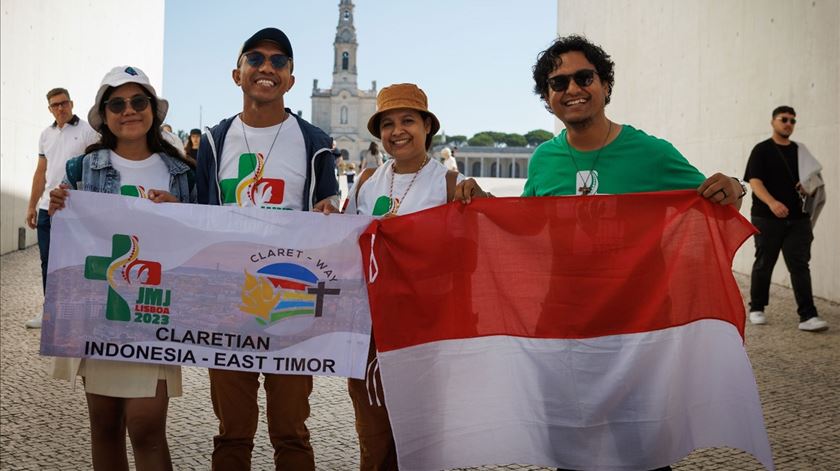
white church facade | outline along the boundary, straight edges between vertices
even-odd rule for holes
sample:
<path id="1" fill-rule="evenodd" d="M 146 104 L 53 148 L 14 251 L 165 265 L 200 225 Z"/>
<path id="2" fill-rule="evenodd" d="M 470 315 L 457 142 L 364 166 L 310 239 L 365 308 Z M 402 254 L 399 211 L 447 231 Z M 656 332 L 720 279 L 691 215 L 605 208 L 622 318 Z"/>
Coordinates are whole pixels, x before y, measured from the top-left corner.
<path id="1" fill-rule="evenodd" d="M 335 139 L 337 148 L 342 151 L 344 158 L 357 163 L 371 143 L 377 140 L 368 132 L 366 125 L 369 118 L 375 113 L 377 89 L 375 80 L 369 90 L 362 90 L 358 88 L 357 55 L 358 46 L 353 18 L 354 5 L 351 0 L 341 0 L 339 6 L 339 17 L 334 44 L 334 64 L 331 88 L 324 89 L 318 88 L 318 79 L 314 80 L 312 94 L 312 113 L 311 122 Z"/>

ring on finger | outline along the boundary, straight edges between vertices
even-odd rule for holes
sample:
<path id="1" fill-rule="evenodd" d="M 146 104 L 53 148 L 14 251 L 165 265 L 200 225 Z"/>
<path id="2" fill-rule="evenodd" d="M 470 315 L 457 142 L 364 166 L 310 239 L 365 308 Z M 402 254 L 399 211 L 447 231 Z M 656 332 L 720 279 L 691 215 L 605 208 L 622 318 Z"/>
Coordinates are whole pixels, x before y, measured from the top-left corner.
<path id="1" fill-rule="evenodd" d="M 726 192 L 723 188 L 721 188 L 714 194 L 721 193 L 723 194 L 723 198 L 720 200 L 725 200 L 727 197 L 728 196 Z"/>

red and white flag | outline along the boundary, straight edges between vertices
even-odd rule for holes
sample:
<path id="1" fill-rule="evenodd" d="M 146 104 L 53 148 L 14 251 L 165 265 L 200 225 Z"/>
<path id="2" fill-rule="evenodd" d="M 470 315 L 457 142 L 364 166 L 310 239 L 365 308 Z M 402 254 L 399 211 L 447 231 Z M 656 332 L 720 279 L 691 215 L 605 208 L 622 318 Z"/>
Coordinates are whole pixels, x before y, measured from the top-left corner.
<path id="1" fill-rule="evenodd" d="M 369 278 L 369 295 L 384 391 L 402 471 L 433 470 L 489 464 L 523 463 L 582 470 L 645 470 L 670 465 L 697 448 L 726 446 L 748 451 L 768 469 L 774 469 L 755 381 L 743 344 L 745 316 L 742 300 L 730 268 L 734 253 L 755 229 L 732 208 L 710 204 L 691 190 L 631 195 L 479 200 L 465 206 L 457 203 L 375 223 L 360 240 Z"/>

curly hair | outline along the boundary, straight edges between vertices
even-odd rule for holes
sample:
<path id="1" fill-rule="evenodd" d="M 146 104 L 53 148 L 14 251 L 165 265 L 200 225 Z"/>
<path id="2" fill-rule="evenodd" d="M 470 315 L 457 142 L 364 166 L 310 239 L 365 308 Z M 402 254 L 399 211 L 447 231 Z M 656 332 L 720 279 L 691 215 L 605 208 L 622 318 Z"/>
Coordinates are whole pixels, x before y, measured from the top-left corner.
<path id="1" fill-rule="evenodd" d="M 534 93 L 547 103 L 548 91 L 548 77 L 562 62 L 560 56 L 566 53 L 576 51 L 583 53 L 587 60 L 593 64 L 600 79 L 608 88 L 606 99 L 606 103 L 609 104 L 614 82 L 614 63 L 609 55 L 599 46 L 590 42 L 587 38 L 579 35 L 572 35 L 557 38 L 552 45 L 538 54 L 536 63 L 533 68 Z"/>

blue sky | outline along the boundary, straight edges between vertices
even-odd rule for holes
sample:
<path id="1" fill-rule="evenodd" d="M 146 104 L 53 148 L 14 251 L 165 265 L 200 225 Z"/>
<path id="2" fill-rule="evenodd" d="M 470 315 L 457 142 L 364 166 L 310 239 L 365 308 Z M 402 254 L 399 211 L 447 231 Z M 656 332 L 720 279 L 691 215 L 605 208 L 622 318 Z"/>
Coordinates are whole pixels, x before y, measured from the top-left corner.
<path id="1" fill-rule="evenodd" d="M 392 83 L 415 82 L 427 92 L 431 109 L 439 118 L 445 133 L 470 135 L 487 130 L 523 133 L 538 128 L 553 131 L 553 119 L 532 92 L 531 70 L 537 54 L 548 46 L 556 34 L 556 0 L 538 0 L 514 2 L 507 0 L 355 0 L 354 17 L 359 45 L 357 63 L 360 88 L 369 89 L 374 79 L 379 89 Z M 330 88 L 333 62 L 333 46 L 338 20 L 338 0 L 256 0 L 247 2 L 180 0 L 166 0 L 163 95 L 171 104 L 167 121 L 177 130 L 210 125 L 241 110 L 243 96 L 230 77 L 240 45 L 253 33 L 266 26 L 279 27 L 289 36 L 294 50 L 296 84 L 286 97 L 286 105 L 310 120 L 313 79 L 318 79 L 320 88 Z"/>

